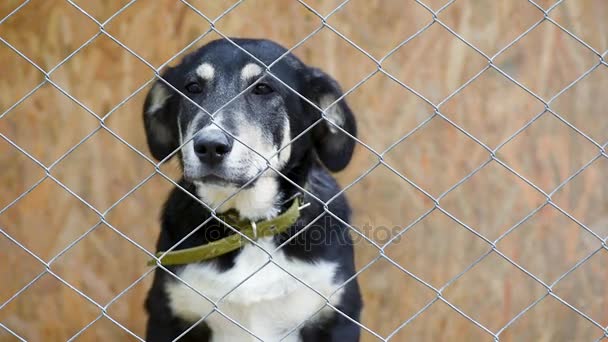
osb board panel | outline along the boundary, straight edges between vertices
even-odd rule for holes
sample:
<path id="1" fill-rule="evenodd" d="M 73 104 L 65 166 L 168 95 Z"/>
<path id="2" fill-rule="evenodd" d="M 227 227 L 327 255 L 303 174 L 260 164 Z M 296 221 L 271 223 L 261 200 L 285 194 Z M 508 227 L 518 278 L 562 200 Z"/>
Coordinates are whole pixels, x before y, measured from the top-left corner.
<path id="1" fill-rule="evenodd" d="M 150 68 L 103 34 L 52 72 L 50 79 L 80 102 L 80 106 L 47 83 L 0 119 L 0 133 L 52 169 L 50 174 L 105 215 L 108 224 L 145 248 L 152 250 L 158 231 L 158 212 L 171 185 L 157 174 L 117 206 L 112 205 L 154 172 L 152 165 L 106 130 L 98 130 L 99 122 L 87 109 L 101 117 L 113 111 L 105 122 L 108 128 L 149 158 L 141 122 L 141 109 L 147 86 L 121 106 L 117 106 L 154 76 Z M 393 53 L 382 65 L 384 70 L 435 104 L 441 103 L 440 112 L 492 150 L 545 109 L 544 104 L 494 70 L 487 70 L 466 88 L 442 102 L 487 65 L 487 60 L 437 23 Z M 47 262 L 88 231 L 86 236 L 52 263 L 51 271 L 103 306 L 146 272 L 144 253 L 100 221 L 97 214 L 49 178 L 0 215 L 0 228 Z M 433 196 L 440 195 L 489 159 L 489 152 L 438 116 L 383 156 L 386 163 Z M 500 164 L 493 161 L 439 201 L 442 208 L 492 241 L 547 201 L 545 197 Z M 600 61 L 598 57 L 552 23 L 545 22 L 493 59 L 496 65 L 546 102 Z M 436 209 L 385 249 L 386 256 L 438 289 L 489 250 L 488 244 Z M 597 147 L 548 113 L 498 150 L 497 157 L 548 194 L 599 153 Z M 444 298 L 495 333 L 546 291 L 543 287 L 496 254 L 492 254 L 444 289 Z M 599 245 L 598 240 L 555 208 L 545 207 L 496 245 L 500 251 L 549 285 Z M 31 1 L 0 26 L 0 36 L 48 72 L 100 31 L 97 25 L 64 0 Z M 157 68 L 209 29 L 209 24 L 181 2 L 172 0 L 140 0 L 106 24 L 105 30 Z M 62 340 L 74 335 L 100 314 L 100 310 L 48 273 L 0 311 L 0 322 L 29 340 Z M 434 203 L 382 164 L 346 192 L 356 214 L 352 224 L 380 245 L 433 208 Z M 433 107 L 380 72 L 346 97 L 359 121 L 360 139 L 379 154 L 435 113 Z M 352 1 L 328 19 L 330 25 L 378 60 L 433 20 L 430 13 L 413 1 Z M 456 1 L 439 15 L 440 20 L 489 57 L 493 56 L 544 16 L 526 1 Z M 385 338 L 436 297 L 433 292 L 385 260 L 378 261 L 359 276 L 365 302 L 362 323 Z M 216 22 L 216 27 L 228 36 L 273 38 L 287 47 L 295 46 L 321 25 L 320 19 L 297 2 L 247 0 Z M 602 65 L 551 102 L 549 107 L 600 145 L 608 141 L 608 70 Z M 547 298 L 501 332 L 501 340 L 592 340 L 602 335 L 598 329 L 553 298 Z M 554 203 L 604 238 L 608 233 L 607 159 L 599 159 L 551 196 Z M 325 28 L 294 50 L 303 60 L 332 74 L 347 91 L 378 67 L 352 44 Z M 554 293 L 604 326 L 608 324 L 607 251 L 601 251 L 555 286 Z M 395 334 L 393 340 L 491 340 L 490 336 L 439 300 Z M 608 48 L 608 5 L 600 0 L 582 2 L 566 1 L 552 11 L 550 16 L 601 54 Z M 5 207 L 45 176 L 44 171 L 10 144 L 0 138 L 0 208 Z M 45 78 L 37 70 L 2 43 L 0 47 L 0 114 L 5 112 Z M 7 300 L 44 270 L 43 266 L 8 239 L 0 237 L 0 303 Z M 142 305 L 151 278 L 147 276 L 108 308 L 108 315 L 142 337 L 146 318 Z M 376 164 L 377 156 L 360 145 L 349 168 L 336 176 L 345 187 Z M 126 340 L 132 338 L 105 317 L 86 330 L 80 340 Z M 75 1 L 100 23 L 111 17 L 127 1 Z M 192 1 L 207 17 L 216 18 L 232 5 L 231 1 Z M 358 237 L 357 262 L 361 269 L 379 254 L 376 248 Z M 322 16 L 331 12 L 340 1 L 308 1 Z M 0 18 L 5 16 L 21 2 L 11 0 L 0 5 Z M 179 173 L 178 166 L 171 162 L 162 169 L 175 178 Z M 446 2 L 438 0 L 425 2 L 435 11 Z M 83 144 L 63 159 L 65 153 L 92 133 Z M 219 38 L 211 32 L 195 45 Z M 377 340 L 370 333 L 363 333 L 365 342 Z M 1 330 L 0 340 L 12 340 L 9 334 Z M 553 1 L 540 1 L 546 9 Z"/>

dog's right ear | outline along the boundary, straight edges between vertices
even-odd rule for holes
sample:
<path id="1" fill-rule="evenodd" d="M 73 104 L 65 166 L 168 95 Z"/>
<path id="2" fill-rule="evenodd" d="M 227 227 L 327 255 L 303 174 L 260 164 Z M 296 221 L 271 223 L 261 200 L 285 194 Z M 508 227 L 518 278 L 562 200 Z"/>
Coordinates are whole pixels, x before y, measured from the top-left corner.
<path id="1" fill-rule="evenodd" d="M 356 136 L 357 130 L 355 118 L 350 108 L 343 98 L 327 110 L 327 106 L 333 103 L 343 97 L 343 93 L 337 81 L 321 70 L 316 68 L 309 68 L 309 73 L 307 73 L 307 82 L 304 96 L 314 103 L 320 108 L 326 111 L 326 120 L 318 124 L 313 128 L 312 133 L 316 151 L 320 161 L 332 172 L 342 171 L 351 160 L 356 143 L 356 141 L 349 136 Z M 313 118 L 318 119 L 321 113 L 316 109 L 312 109 L 314 114 Z"/>
<path id="2" fill-rule="evenodd" d="M 146 135 L 149 148 L 153 156 L 158 160 L 162 160 L 179 147 L 179 135 L 177 123 L 177 93 L 172 89 L 162 80 L 157 80 L 147 95 L 144 105 L 143 112 Z M 170 68 L 160 76 L 165 80 L 169 82 L 174 69 Z"/>

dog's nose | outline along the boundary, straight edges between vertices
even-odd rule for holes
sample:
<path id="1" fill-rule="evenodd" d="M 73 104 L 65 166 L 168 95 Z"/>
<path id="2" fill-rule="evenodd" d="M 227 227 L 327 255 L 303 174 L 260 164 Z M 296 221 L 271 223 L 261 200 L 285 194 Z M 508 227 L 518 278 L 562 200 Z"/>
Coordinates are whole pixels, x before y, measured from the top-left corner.
<path id="1" fill-rule="evenodd" d="M 219 129 L 215 129 L 208 131 L 202 131 L 196 134 L 193 140 L 193 145 L 195 153 L 201 161 L 212 165 L 221 162 L 224 158 L 232 149 L 232 139 Z"/>

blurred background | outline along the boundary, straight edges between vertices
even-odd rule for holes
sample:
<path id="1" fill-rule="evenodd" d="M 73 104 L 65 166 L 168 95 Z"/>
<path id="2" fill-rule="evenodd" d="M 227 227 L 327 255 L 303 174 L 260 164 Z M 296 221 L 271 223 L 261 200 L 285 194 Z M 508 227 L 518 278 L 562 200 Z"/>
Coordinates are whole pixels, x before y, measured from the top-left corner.
<path id="1" fill-rule="evenodd" d="M 468 316 L 500 336 L 502 341 L 595 341 L 604 335 L 597 325 L 608 326 L 608 249 L 599 249 L 608 232 L 608 161 L 597 146 L 608 142 L 608 71 L 605 64 L 580 77 L 599 63 L 600 57 L 608 48 L 608 3 L 602 0 L 564 1 L 550 12 L 550 18 L 586 43 L 588 48 L 547 20 L 517 41 L 517 37 L 543 18 L 543 13 L 528 1 L 457 0 L 440 13 L 437 19 L 489 57 L 516 40 L 492 62 L 544 101 L 587 138 L 550 113 L 542 114 L 546 105 L 492 68 L 483 72 L 462 90 L 454 92 L 488 66 L 488 60 L 436 22 L 383 60 L 382 69 L 435 104 L 443 115 L 479 141 L 474 140 L 439 116 L 432 117 L 435 108 L 386 75 L 377 73 L 346 97 L 358 118 L 361 141 L 379 154 L 423 124 L 383 156 L 386 164 L 438 200 L 442 210 L 434 209 L 434 202 L 383 164 L 378 166 L 378 157 L 366 147 L 358 145 L 353 163 L 337 176 L 354 208 L 353 226 L 380 246 L 406 228 L 406 232 L 385 248 L 385 253 L 395 264 L 379 258 L 379 249 L 360 237 L 355 248 L 365 306 L 361 323 L 384 338 L 392 334 L 395 341 L 493 341 L 493 337 L 461 314 Z M 153 165 L 99 125 L 99 120 L 47 82 L 19 104 L 10 108 L 44 80 L 44 75 L 8 47 L 0 43 L 0 133 L 7 139 L 0 139 L 0 229 L 47 262 L 52 259 L 51 271 L 106 308 L 108 315 L 139 336 L 143 336 L 146 317 L 142 304 L 152 279 L 148 275 L 114 299 L 147 271 L 145 253 L 100 221 L 96 213 L 46 175 L 44 170 L 9 143 L 7 138 L 52 170 L 51 175 L 103 214 L 110 225 L 148 250 L 153 250 L 159 229 L 157 217 L 171 184 L 156 174 L 123 200 L 119 200 L 155 172 Z M 154 71 L 107 36 L 100 35 L 51 73 L 50 79 L 94 113 L 104 117 L 106 127 L 149 158 L 140 113 Z M 0 25 L 0 36 L 47 72 L 99 32 L 98 25 L 64 0 L 32 0 Z M 210 24 L 178 0 L 138 0 L 107 23 L 104 30 L 157 68 L 207 31 Z M 68 340 L 101 314 L 99 309 L 50 274 L 45 274 L 0 309 L 0 323 L 31 341 Z M 433 21 L 431 13 L 414 1 L 352 0 L 331 16 L 327 23 L 378 60 Z M 291 48 L 320 26 L 322 20 L 296 1 L 245 0 L 214 24 L 217 29 L 228 36 L 269 38 Z M 347 91 L 378 68 L 370 58 L 326 27 L 293 50 L 298 57 L 331 73 Z M 44 270 L 44 266 L 8 238 L 0 234 L 0 303 L 5 303 Z M 104 316 L 77 337 L 80 341 L 135 339 Z M 112 0 L 73 0 L 100 23 L 114 15 L 128 1 Z M 516 226 L 495 244 L 499 251 L 548 286 L 561 301 L 549 295 L 513 321 L 525 309 L 548 292 L 544 286 L 491 250 L 492 246 L 460 224 L 458 220 L 492 242 Z M 190 4 L 212 19 L 222 15 L 235 1 L 190 0 Z M 306 0 L 320 15 L 327 15 L 342 2 L 337 0 Z M 415 317 L 437 294 L 402 270 L 396 264 L 438 290 L 460 313 L 438 299 Z M 10 0 L 0 3 L 0 19 L 5 17 L 24 1 Z M 175 180 L 180 174 L 175 160 L 160 169 Z M 447 0 L 422 0 L 432 11 L 441 8 Z M 193 48 L 219 37 L 214 31 L 197 42 Z M 17 339 L 0 327 L 0 341 Z M 497 163 L 479 143 L 496 150 Z M 556 1 L 535 1 L 543 9 L 551 7 Z M 376 337 L 364 330 L 363 341 L 377 341 Z M 546 205 L 547 199 L 538 189 L 550 194 L 555 206 Z M 70 149 L 86 138 L 82 144 L 62 158 Z M 511 171 L 534 183 L 536 189 Z M 81 237 L 71 248 L 54 258 Z"/>

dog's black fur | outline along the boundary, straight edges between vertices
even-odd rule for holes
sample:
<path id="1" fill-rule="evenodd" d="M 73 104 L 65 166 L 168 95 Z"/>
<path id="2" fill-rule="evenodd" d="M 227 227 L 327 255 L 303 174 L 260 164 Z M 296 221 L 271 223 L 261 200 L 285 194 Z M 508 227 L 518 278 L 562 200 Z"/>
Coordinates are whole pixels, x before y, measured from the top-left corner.
<path id="1" fill-rule="evenodd" d="M 341 190 L 328 171 L 341 171 L 350 161 L 355 142 L 340 130 L 345 131 L 354 136 L 356 132 L 354 117 L 344 100 L 335 105 L 342 115 L 341 129 L 332 132 L 328 123 L 322 122 L 293 142 L 289 161 L 279 171 L 286 177 L 277 176 L 280 198 L 287 199 L 304 189 L 323 202 L 330 200 Z M 302 199 L 311 205 L 302 211 L 298 222 L 287 231 L 274 237 L 277 246 L 297 233 L 301 233 L 281 249 L 291 258 L 313 262 L 320 260 L 336 262 L 339 266 L 336 276 L 340 283 L 349 279 L 355 272 L 352 243 L 346 226 L 333 216 L 324 212 L 324 205 L 306 193 Z M 157 245 L 157 251 L 166 251 L 210 217 L 209 211 L 192 197 L 197 195 L 196 186 L 192 180 L 182 178 L 179 183 L 189 194 L 176 187 L 170 194 L 163 211 L 160 236 Z M 357 280 L 353 279 L 346 284 L 340 302 L 336 307 L 350 319 L 338 312 L 325 319 L 307 323 L 299 330 L 300 340 L 305 341 L 359 341 L 359 328 L 352 320 L 358 321 L 362 304 Z M 144 108 L 144 118 L 149 146 L 153 155 L 160 160 L 179 147 L 179 132 L 176 124 L 177 120 L 188 120 L 188 117 L 177 118 L 188 102 L 182 96 L 169 89 L 170 96 L 159 110 L 149 113 L 152 100 L 149 95 Z M 174 281 L 174 277 L 157 268 L 145 305 L 149 315 L 146 339 L 150 341 L 171 341 L 194 324 L 173 315 L 165 288 L 168 281 Z M 289 53 L 270 71 L 297 92 L 319 106 L 322 96 L 340 97 L 342 93 L 337 83 L 322 71 L 307 66 Z M 251 59 L 226 40 L 217 40 L 189 55 L 176 67 L 169 70 L 162 77 L 186 95 L 182 77 L 203 60 L 212 63 L 224 73 L 238 72 L 245 63 L 250 63 Z M 286 106 L 292 139 L 317 121 L 322 114 L 314 107 L 275 80 L 273 84 Z M 285 49 L 275 43 L 265 40 L 234 39 L 233 41 L 268 65 L 285 53 Z M 213 220 L 198 229 L 194 234 L 178 245 L 176 249 L 198 246 L 224 237 L 233 233 Z M 180 341 L 212 341 L 215 332 L 203 321 L 181 338 Z M 349 222 L 350 210 L 346 200 L 341 194 L 331 202 L 328 209 L 343 221 Z M 227 270 L 234 266 L 238 250 L 218 257 L 215 261 L 221 270 Z M 176 275 L 179 267 L 166 267 Z M 282 204 L 281 212 L 288 208 L 291 202 Z M 196 97 L 191 97 L 195 102 L 202 103 Z M 314 221 L 312 226 L 300 231 Z M 182 159 L 181 151 L 177 156 Z"/>

